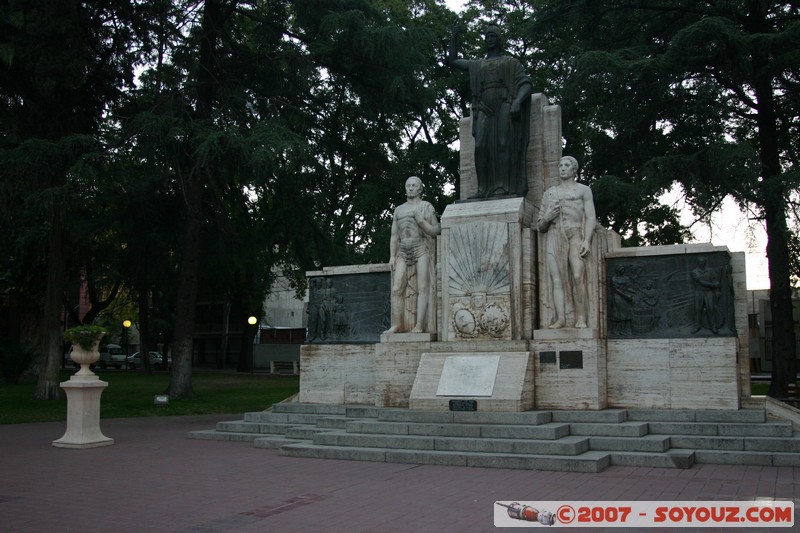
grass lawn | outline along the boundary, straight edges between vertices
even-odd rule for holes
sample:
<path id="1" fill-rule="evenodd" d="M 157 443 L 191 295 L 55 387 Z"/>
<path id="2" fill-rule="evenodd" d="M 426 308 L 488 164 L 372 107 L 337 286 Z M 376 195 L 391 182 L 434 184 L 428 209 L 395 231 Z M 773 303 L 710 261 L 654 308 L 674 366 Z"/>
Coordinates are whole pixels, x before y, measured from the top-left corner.
<path id="1" fill-rule="evenodd" d="M 192 380 L 195 396 L 190 399 L 170 401 L 168 406 L 154 406 L 154 396 L 166 392 L 170 376 L 165 372 L 148 375 L 131 371 L 97 371 L 98 377 L 109 384 L 101 396 L 101 418 L 116 418 L 150 416 L 228 413 L 240 413 L 263 410 L 299 391 L 299 376 L 259 375 L 206 372 L 193 373 Z M 0 382 L 0 424 L 53 421 L 65 421 L 67 405 L 65 394 L 59 401 L 41 401 L 34 398 L 36 379 L 32 377 L 24 377 L 17 386 Z M 60 382 L 66 381 L 75 371 L 62 371 Z"/>
<path id="2" fill-rule="evenodd" d="M 766 395 L 770 385 L 770 383 L 751 383 L 751 390 L 753 395 Z"/>

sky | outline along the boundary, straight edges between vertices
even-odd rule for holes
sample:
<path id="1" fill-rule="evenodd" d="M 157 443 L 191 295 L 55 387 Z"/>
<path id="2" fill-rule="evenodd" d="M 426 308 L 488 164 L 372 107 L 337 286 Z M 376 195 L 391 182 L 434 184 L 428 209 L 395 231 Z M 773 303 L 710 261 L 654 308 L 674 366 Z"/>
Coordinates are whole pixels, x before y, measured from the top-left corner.
<path id="1" fill-rule="evenodd" d="M 676 205 L 682 212 L 681 222 L 686 225 L 690 225 L 696 243 L 710 242 L 717 246 L 727 246 L 731 252 L 746 252 L 747 290 L 769 289 L 769 285 L 766 252 L 766 233 L 762 222 L 748 220 L 747 215 L 742 212 L 730 196 L 725 198 L 721 210 L 712 217 L 710 224 L 694 223 L 694 216 L 682 200 L 681 190 L 674 190 L 660 198 L 661 202 L 668 205 Z M 463 9 L 466 0 L 446 0 L 447 7 L 457 12 Z"/>
<path id="2" fill-rule="evenodd" d="M 682 192 L 678 187 L 658 199 L 664 204 L 676 206 L 680 211 L 682 224 L 689 226 L 694 236 L 694 242 L 699 243 L 710 242 L 717 246 L 727 246 L 731 252 L 746 252 L 747 290 L 769 289 L 768 268 L 766 254 L 767 237 L 763 222 L 750 219 L 740 209 L 731 196 L 726 196 L 719 211 L 712 216 L 710 224 L 694 222 L 695 217 L 682 199 Z"/>

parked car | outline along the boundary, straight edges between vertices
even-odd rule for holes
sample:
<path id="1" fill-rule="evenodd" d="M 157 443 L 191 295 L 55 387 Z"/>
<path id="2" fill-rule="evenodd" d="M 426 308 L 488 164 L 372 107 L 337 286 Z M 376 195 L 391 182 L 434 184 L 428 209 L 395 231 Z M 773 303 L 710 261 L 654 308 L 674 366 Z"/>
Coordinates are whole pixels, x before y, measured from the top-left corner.
<path id="1" fill-rule="evenodd" d="M 161 370 L 167 368 L 170 364 L 168 359 L 165 367 L 163 355 L 159 352 L 151 351 L 149 353 L 150 363 L 150 367 L 155 370 Z M 143 367 L 142 352 L 137 352 L 127 358 L 128 367 L 132 370 Z"/>
<path id="2" fill-rule="evenodd" d="M 101 369 L 105 369 L 108 367 L 112 367 L 118 369 L 125 367 L 126 363 L 126 356 L 121 346 L 116 344 L 109 344 L 100 350 L 100 357 L 96 364 Z"/>

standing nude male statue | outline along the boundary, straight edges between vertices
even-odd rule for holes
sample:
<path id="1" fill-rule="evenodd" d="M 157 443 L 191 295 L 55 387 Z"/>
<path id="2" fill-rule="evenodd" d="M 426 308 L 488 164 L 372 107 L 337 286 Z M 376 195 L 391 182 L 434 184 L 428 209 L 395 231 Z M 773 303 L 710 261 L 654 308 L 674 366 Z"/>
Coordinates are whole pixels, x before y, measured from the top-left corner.
<path id="1" fill-rule="evenodd" d="M 561 328 L 566 326 L 566 302 L 569 297 L 574 306 L 576 328 L 586 328 L 588 311 L 586 270 L 584 260 L 591 250 L 591 242 L 596 224 L 595 211 L 591 189 L 587 186 L 574 181 L 578 170 L 578 161 L 570 156 L 564 156 L 559 163 L 559 171 L 560 183 L 544 192 L 538 222 L 538 230 L 545 236 L 545 269 L 551 283 L 554 314 L 548 328 Z"/>
<path id="2" fill-rule="evenodd" d="M 435 274 L 435 237 L 440 234 L 441 228 L 434 207 L 428 202 L 421 199 L 423 184 L 419 177 L 413 176 L 407 179 L 405 185 L 407 201 L 395 209 L 391 231 L 389 264 L 392 272 L 391 303 L 391 326 L 385 333 L 416 332 L 425 332 L 427 328 L 428 312 L 432 298 L 433 278 Z M 407 300 L 416 295 L 415 317 L 410 321 L 407 317 Z"/>

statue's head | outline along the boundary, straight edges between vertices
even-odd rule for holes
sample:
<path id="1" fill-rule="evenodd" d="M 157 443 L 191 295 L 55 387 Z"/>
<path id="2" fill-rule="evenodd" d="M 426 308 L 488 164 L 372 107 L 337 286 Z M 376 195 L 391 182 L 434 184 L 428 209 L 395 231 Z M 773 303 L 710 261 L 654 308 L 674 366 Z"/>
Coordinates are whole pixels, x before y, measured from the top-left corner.
<path id="1" fill-rule="evenodd" d="M 494 24 L 489 24 L 486 28 L 484 32 L 484 36 L 487 47 L 497 46 L 502 49 L 504 44 L 503 33 L 500 27 Z"/>
<path id="2" fill-rule="evenodd" d="M 577 159 L 571 156 L 564 156 L 560 159 L 559 166 L 559 174 L 563 180 L 564 179 L 571 178 L 577 176 L 579 165 Z"/>
<path id="3" fill-rule="evenodd" d="M 407 196 L 419 196 L 422 194 L 423 186 L 422 180 L 416 176 L 411 176 L 406 180 L 405 185 Z"/>

